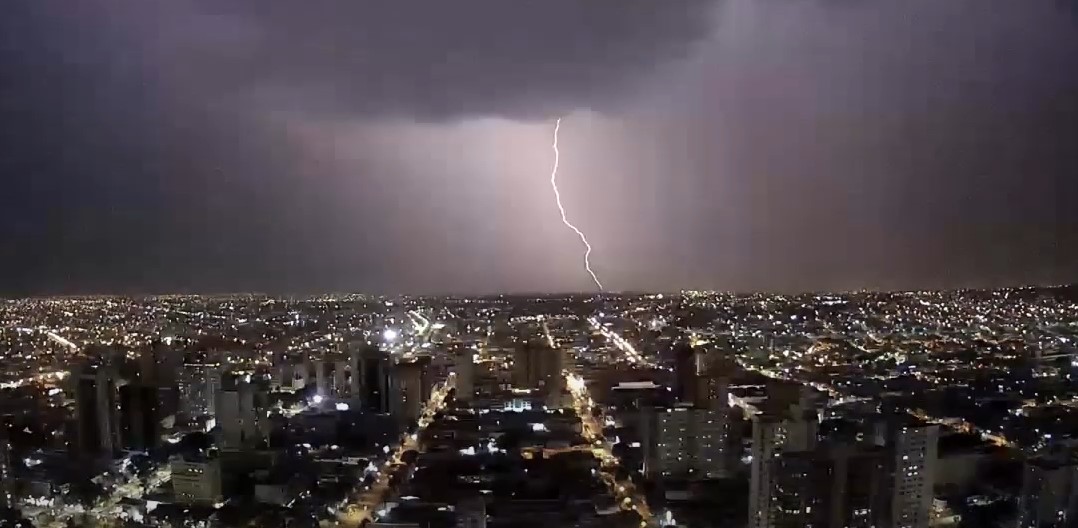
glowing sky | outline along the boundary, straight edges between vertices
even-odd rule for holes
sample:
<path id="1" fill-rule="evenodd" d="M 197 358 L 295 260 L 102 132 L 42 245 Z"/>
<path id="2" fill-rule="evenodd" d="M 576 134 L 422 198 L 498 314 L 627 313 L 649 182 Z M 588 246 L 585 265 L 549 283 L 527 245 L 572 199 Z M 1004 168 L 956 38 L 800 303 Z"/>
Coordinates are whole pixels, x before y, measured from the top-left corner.
<path id="1" fill-rule="evenodd" d="M 593 265 L 610 290 L 700 288 L 755 290 L 946 287 L 1075 281 L 1078 266 L 1078 7 L 1063 0 L 639 0 L 312 2 L 233 0 L 14 0 L 0 20 L 0 294 L 207 291 L 303 292 L 337 290 L 409 293 L 584 290 L 594 287 L 580 268 L 580 241 L 561 224 L 548 187 L 552 119 L 563 115 L 559 183 L 570 218 L 590 236 Z"/>

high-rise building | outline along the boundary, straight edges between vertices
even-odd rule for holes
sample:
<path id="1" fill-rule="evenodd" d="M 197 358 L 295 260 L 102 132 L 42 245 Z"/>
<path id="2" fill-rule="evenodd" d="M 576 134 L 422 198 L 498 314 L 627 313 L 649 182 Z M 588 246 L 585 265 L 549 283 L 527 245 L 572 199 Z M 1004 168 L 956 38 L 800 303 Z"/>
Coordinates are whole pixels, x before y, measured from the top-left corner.
<path id="1" fill-rule="evenodd" d="M 123 448 L 131 450 L 148 450 L 158 445 L 162 432 L 159 392 L 157 386 L 139 381 L 123 384 L 119 390 L 120 437 Z"/>
<path id="2" fill-rule="evenodd" d="M 313 371 L 317 394 L 324 396 L 331 396 L 331 391 L 328 382 L 327 364 L 323 358 L 318 358 L 310 361 L 310 366 Z"/>
<path id="3" fill-rule="evenodd" d="M 333 363 L 331 395 L 338 399 L 346 399 L 349 394 L 348 374 L 349 374 L 349 361 L 337 361 Z"/>
<path id="4" fill-rule="evenodd" d="M 513 350 L 512 383 L 515 387 L 522 388 L 534 388 L 538 386 L 539 382 L 539 346 L 529 341 L 524 341 L 517 344 Z"/>
<path id="5" fill-rule="evenodd" d="M 1016 527 L 1021 528 L 1061 528 L 1073 526 L 1078 518 L 1078 460 L 1069 454 L 1065 456 L 1044 456 L 1032 458 L 1025 462 L 1021 490 L 1018 502 L 1018 513 Z"/>
<path id="6" fill-rule="evenodd" d="M 311 383 L 312 378 L 311 374 L 312 366 L 308 360 L 302 360 L 293 365 L 293 372 L 292 387 L 296 390 L 304 389 L 307 385 Z"/>
<path id="7" fill-rule="evenodd" d="M 473 497 L 460 502 L 457 506 L 456 511 L 457 517 L 456 528 L 486 528 L 487 523 L 486 504 L 482 497 Z"/>
<path id="8" fill-rule="evenodd" d="M 358 372 L 358 376 L 354 376 L 353 385 L 356 388 L 361 407 L 370 412 L 386 414 L 392 411 L 392 402 L 397 395 L 393 395 L 392 363 L 390 355 L 376 348 L 367 348 L 355 356 L 356 370 L 352 370 L 354 374 Z"/>
<path id="9" fill-rule="evenodd" d="M 889 447 L 893 456 L 889 466 L 891 499 L 890 503 L 891 513 L 890 526 L 897 528 L 925 528 L 929 525 L 933 498 L 933 486 L 938 457 L 938 425 L 917 423 L 900 416 L 893 416 L 881 422 L 877 428 L 877 443 Z"/>
<path id="10" fill-rule="evenodd" d="M 163 342 L 156 341 L 140 353 L 138 363 L 138 376 L 144 384 L 152 384 L 160 386 L 170 386 L 176 382 L 177 372 L 183 362 L 183 352 L 173 349 Z"/>
<path id="11" fill-rule="evenodd" d="M 349 371 L 350 375 L 349 382 L 349 397 L 358 401 L 362 401 L 361 386 L 362 386 L 363 372 L 361 368 L 363 354 L 367 348 L 365 344 L 358 342 L 354 342 L 349 344 Z"/>
<path id="12" fill-rule="evenodd" d="M 221 372 L 220 365 L 215 363 L 185 363 L 178 374 L 179 408 L 180 412 L 188 417 L 211 416 L 216 415 L 216 402 L 221 380 Z"/>
<path id="13" fill-rule="evenodd" d="M 418 360 L 398 363 L 393 370 L 393 386 L 397 388 L 397 396 L 392 399 L 392 413 L 401 423 L 410 424 L 416 421 L 421 414 L 424 403 L 423 373 L 424 365 Z"/>
<path id="14" fill-rule="evenodd" d="M 770 497 L 771 511 L 770 526 L 781 527 L 850 528 L 873 528 L 879 526 L 887 526 L 886 497 L 886 453 L 883 448 L 868 446 L 841 445 L 823 446 L 811 451 L 786 452 L 779 455 L 771 462 Z"/>
<path id="15" fill-rule="evenodd" d="M 11 444 L 6 436 L 0 436 L 0 508 L 10 508 L 14 507 L 15 498 L 14 494 L 15 488 L 14 476 L 12 464 L 12 455 Z"/>
<path id="16" fill-rule="evenodd" d="M 697 351 L 688 343 L 679 343 L 673 347 L 675 381 L 674 388 L 675 398 L 680 402 L 693 402 L 697 396 L 698 368 L 698 362 Z"/>
<path id="17" fill-rule="evenodd" d="M 475 388 L 476 366 L 474 360 L 474 352 L 470 349 L 463 349 L 458 351 L 454 358 L 454 367 L 456 374 L 456 398 L 461 401 L 468 402 L 473 400 L 475 393 Z"/>
<path id="18" fill-rule="evenodd" d="M 697 379 L 694 384 L 696 391 L 693 400 L 696 407 L 727 410 L 729 406 L 729 385 L 735 369 L 735 363 L 727 352 L 719 350 L 713 350 L 706 354 L 697 354 Z"/>
<path id="19" fill-rule="evenodd" d="M 420 379 L 421 399 L 424 403 L 429 400 L 432 394 L 434 383 L 434 371 L 432 357 L 427 355 L 417 357 L 415 361 L 420 367 Z"/>
<path id="20" fill-rule="evenodd" d="M 266 423 L 266 410 L 263 395 L 257 386 L 251 382 L 249 376 L 240 376 L 230 373 L 223 376 L 216 406 L 217 422 L 221 428 L 221 445 L 223 449 L 238 450 L 254 447 L 264 439 Z"/>
<path id="21" fill-rule="evenodd" d="M 776 459 L 784 453 L 802 452 L 814 450 L 817 444 L 818 416 L 809 407 L 807 389 L 795 384 L 782 384 L 768 387 L 768 398 L 762 413 L 753 417 L 750 477 L 749 528 L 775 528 L 777 505 L 773 500 Z"/>
<path id="22" fill-rule="evenodd" d="M 563 387 L 564 350 L 552 348 L 543 340 L 533 338 L 518 344 L 513 353 L 514 360 L 513 369 L 513 385 L 519 388 L 528 389 L 540 389 L 545 394 Z"/>
<path id="23" fill-rule="evenodd" d="M 199 456 L 177 456 L 170 459 L 171 471 L 171 480 L 175 501 L 185 504 L 213 505 L 222 501 L 222 486 L 221 467 L 219 459 L 213 457 Z"/>
<path id="24" fill-rule="evenodd" d="M 644 455 L 644 470 L 648 477 L 686 479 L 721 478 L 727 475 L 725 412 L 719 410 L 695 407 L 685 404 L 672 408 L 648 409 L 641 413 L 643 438 L 641 443 Z"/>
<path id="25" fill-rule="evenodd" d="M 117 391 L 116 386 L 117 377 L 111 367 L 83 365 L 77 368 L 73 376 L 75 385 L 76 452 L 81 456 L 92 457 L 110 457 L 120 449 Z"/>
<path id="26" fill-rule="evenodd" d="M 275 361 L 273 366 L 271 387 L 275 390 L 282 391 L 293 391 L 293 365 L 287 362 L 282 358 L 279 363 Z"/>

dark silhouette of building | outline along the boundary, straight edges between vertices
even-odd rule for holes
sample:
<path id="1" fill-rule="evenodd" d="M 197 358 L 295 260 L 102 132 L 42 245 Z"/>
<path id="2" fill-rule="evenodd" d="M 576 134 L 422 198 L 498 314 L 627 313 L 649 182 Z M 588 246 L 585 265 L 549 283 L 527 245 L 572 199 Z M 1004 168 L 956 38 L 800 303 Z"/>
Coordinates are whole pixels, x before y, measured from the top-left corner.
<path id="1" fill-rule="evenodd" d="M 85 457 L 111 457 L 120 447 L 116 382 L 117 378 L 111 367 L 87 365 L 77 367 L 73 376 L 75 385 L 75 406 L 76 438 L 72 447 L 77 455 Z"/>
<path id="2" fill-rule="evenodd" d="M 136 450 L 147 450 L 157 446 L 162 432 L 161 427 L 160 397 L 158 388 L 153 385 L 140 382 L 124 384 L 119 390 L 119 400 L 120 434 L 122 445 L 125 449 Z"/>

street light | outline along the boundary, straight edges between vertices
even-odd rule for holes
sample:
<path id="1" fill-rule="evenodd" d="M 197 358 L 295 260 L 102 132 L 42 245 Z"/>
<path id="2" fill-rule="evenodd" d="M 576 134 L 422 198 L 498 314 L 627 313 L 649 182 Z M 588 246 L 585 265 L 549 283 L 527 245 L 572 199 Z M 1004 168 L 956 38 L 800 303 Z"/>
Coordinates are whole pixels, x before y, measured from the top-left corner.
<path id="1" fill-rule="evenodd" d="M 387 342 L 392 342 L 396 340 L 399 335 L 397 331 L 391 328 L 386 328 L 383 333 L 383 339 Z"/>

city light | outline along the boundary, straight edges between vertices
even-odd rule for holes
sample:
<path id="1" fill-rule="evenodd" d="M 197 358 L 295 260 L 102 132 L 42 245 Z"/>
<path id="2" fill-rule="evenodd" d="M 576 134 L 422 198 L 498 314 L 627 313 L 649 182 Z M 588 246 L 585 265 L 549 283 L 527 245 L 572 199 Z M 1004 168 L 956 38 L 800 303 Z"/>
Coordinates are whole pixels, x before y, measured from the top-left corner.
<path id="1" fill-rule="evenodd" d="M 384 341 L 388 342 L 392 342 L 396 341 L 399 336 L 397 331 L 391 328 L 388 328 L 383 331 L 383 337 Z"/>

